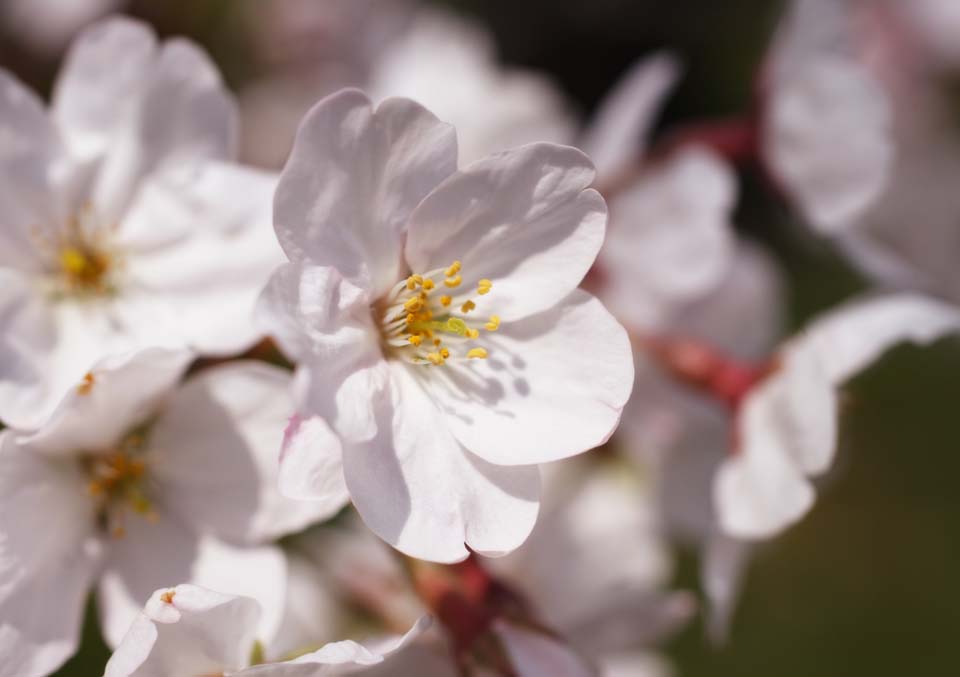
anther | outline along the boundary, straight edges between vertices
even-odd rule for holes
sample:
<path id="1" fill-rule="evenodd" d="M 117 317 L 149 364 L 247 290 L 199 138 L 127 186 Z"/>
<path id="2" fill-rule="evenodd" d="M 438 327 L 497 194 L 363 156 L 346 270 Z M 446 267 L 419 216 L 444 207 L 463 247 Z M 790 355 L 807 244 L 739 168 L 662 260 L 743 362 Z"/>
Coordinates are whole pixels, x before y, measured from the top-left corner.
<path id="1" fill-rule="evenodd" d="M 479 280 L 477 290 L 479 295 L 484 295 L 488 293 L 492 288 L 492 281 L 488 279 L 484 278 L 484 279 Z"/>
<path id="2" fill-rule="evenodd" d="M 452 297 L 445 295 L 441 296 L 440 300 L 441 304 L 445 307 L 449 306 L 452 302 Z"/>
<path id="3" fill-rule="evenodd" d="M 414 275 L 409 276 L 406 282 L 406 286 L 408 290 L 414 290 L 417 286 L 422 284 L 423 280 L 422 276 L 414 274 Z"/>
<path id="4" fill-rule="evenodd" d="M 462 266 L 461 261 L 455 260 L 445 271 L 445 276 L 449 278 L 457 275 L 460 271 Z"/>
<path id="5" fill-rule="evenodd" d="M 475 304 L 472 300 L 468 300 L 461 305 L 461 312 L 467 313 L 476 308 Z"/>
<path id="6" fill-rule="evenodd" d="M 432 352 L 427 354 L 427 358 L 430 362 L 436 366 L 442 365 L 444 361 L 444 357 L 438 352 Z"/>
<path id="7" fill-rule="evenodd" d="M 175 596 L 175 590 L 168 590 L 160 595 L 161 601 L 167 604 L 172 604 Z"/>
<path id="8" fill-rule="evenodd" d="M 422 285 L 423 289 L 429 291 L 431 290 L 436 286 L 433 280 L 429 278 L 423 279 Z"/>
<path id="9" fill-rule="evenodd" d="M 79 395 L 85 396 L 90 394 L 96 381 L 95 377 L 91 372 L 87 372 L 83 377 L 81 383 L 77 386 L 76 390 Z"/>
<path id="10" fill-rule="evenodd" d="M 422 342 L 422 335 L 412 335 L 408 337 L 408 341 L 415 346 L 420 346 Z"/>
<path id="11" fill-rule="evenodd" d="M 408 299 L 404 304 L 404 309 L 410 313 L 418 312 L 423 306 L 423 300 L 418 296 Z"/>
<path id="12" fill-rule="evenodd" d="M 459 274 L 454 277 L 444 280 L 444 285 L 450 288 L 454 288 L 460 285 L 462 281 L 462 278 Z"/>
<path id="13" fill-rule="evenodd" d="M 487 359 L 488 355 L 487 351 L 483 348 L 477 348 L 469 349 L 467 356 L 468 358 L 477 359 Z"/>
<path id="14" fill-rule="evenodd" d="M 492 332 L 498 330 L 500 325 L 500 318 L 496 315 L 492 315 L 489 321 L 484 325 L 487 330 Z"/>

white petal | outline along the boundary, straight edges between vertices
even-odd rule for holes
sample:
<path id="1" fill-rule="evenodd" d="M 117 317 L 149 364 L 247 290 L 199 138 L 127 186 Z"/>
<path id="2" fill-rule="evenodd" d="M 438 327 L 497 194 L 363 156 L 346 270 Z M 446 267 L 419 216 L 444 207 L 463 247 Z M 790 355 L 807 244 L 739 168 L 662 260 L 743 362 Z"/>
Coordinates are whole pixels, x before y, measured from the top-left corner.
<path id="1" fill-rule="evenodd" d="M 63 152 L 58 134 L 51 124 L 41 101 L 10 73 L 0 69 L 0 173 L 0 210 L 4 214 L 3 227 L 0 231 L 0 266 L 23 269 L 36 270 L 44 264 L 38 251 L 37 237 L 43 230 L 57 226 L 63 216 L 64 205 L 60 203 L 55 182 L 55 167 Z"/>
<path id="2" fill-rule="evenodd" d="M 378 296 L 395 284 L 401 275 L 401 233 L 411 212 L 425 195 L 457 168 L 455 132 L 419 105 L 405 99 L 388 99 L 375 112 L 364 94 L 356 90 L 346 90 L 322 100 L 304 118 L 278 188 L 275 205 L 275 225 L 280 243 L 292 261 L 334 266 L 351 281 Z"/>
<path id="3" fill-rule="evenodd" d="M 118 247 L 125 252 L 122 286 L 125 295 L 115 306 L 116 313 L 130 313 L 128 324 L 148 323 L 154 335 L 171 335 L 205 353 L 227 354 L 244 351 L 261 336 L 252 318 L 256 300 L 274 269 L 284 261 L 271 226 L 272 195 L 276 184 L 276 175 L 212 161 L 199 167 L 180 168 L 157 175 L 144 183 L 120 229 Z"/>
<path id="4" fill-rule="evenodd" d="M 893 157 L 890 105 L 883 92 L 867 71 L 851 59 L 839 56 L 813 55 L 799 67 L 787 70 L 773 88 L 764 131 L 764 150 L 767 161 L 813 225 L 826 234 L 837 233 L 852 223 L 879 197 L 888 179 Z"/>
<path id="5" fill-rule="evenodd" d="M 99 584 L 98 601 L 102 630 L 107 643 L 116 647 L 135 618 L 141 606 L 156 588 L 173 586 L 175 581 L 184 581 L 234 594 L 252 597 L 260 603 L 263 612 L 259 622 L 257 637 L 269 642 L 280 623 L 286 586 L 286 563 L 282 552 L 276 547 L 237 548 L 209 537 L 198 535 L 178 523 L 176 519 L 161 510 L 159 520 L 154 523 L 133 515 L 129 516 L 125 537 L 110 540 L 106 567 Z"/>
<path id="6" fill-rule="evenodd" d="M 493 291 L 479 300 L 478 311 L 498 314 L 505 320 L 516 319 L 548 309 L 576 288 L 593 263 L 603 241 L 606 222 L 606 206 L 601 196 L 588 187 L 596 174 L 588 158 L 577 149 L 549 144 L 533 144 L 482 159 L 450 177 L 427 197 L 411 216 L 405 255 L 413 271 L 424 273 L 449 266 L 455 259 L 463 262 L 463 289 L 470 295 L 481 278 L 493 280 Z"/>
<path id="7" fill-rule="evenodd" d="M 95 549 L 91 548 L 94 524 L 93 503 L 86 494 L 84 480 L 76 466 L 51 460 L 21 448 L 15 443 L 11 431 L 0 433 L 0 656 L 0 677 L 43 677 L 55 671 L 78 647 L 84 605 L 97 563 Z"/>
<path id="8" fill-rule="evenodd" d="M 285 353 L 297 361 L 309 361 L 314 357 L 325 361 L 336 357 L 338 362 L 343 355 L 372 350 L 377 342 L 370 313 L 371 298 L 360 288 L 343 278 L 335 267 L 288 264 L 277 269 L 264 289 L 256 309 L 260 327 L 276 339 Z"/>
<path id="9" fill-rule="evenodd" d="M 631 188 L 611 203 L 611 223 L 608 237 L 600 254 L 599 263 L 602 273 L 603 297 L 617 317 L 641 330 L 653 331 L 684 303 L 694 300 L 714 288 L 730 268 L 734 252 L 734 238 L 731 219 L 737 191 L 735 178 L 730 168 L 709 150 L 691 148 L 680 152 L 649 172 Z"/>
<path id="10" fill-rule="evenodd" d="M 646 145 L 646 138 L 660 111 L 666 96 L 675 85 L 680 75 L 681 68 L 677 59 L 671 53 L 662 53 L 642 59 L 632 66 L 619 80 L 601 102 L 579 145 L 592 159 L 602 182 L 628 167 L 639 163 Z"/>
<path id="11" fill-rule="evenodd" d="M 206 370 L 191 378 L 172 395 L 149 438 L 149 449 L 155 450 L 150 469 L 151 477 L 163 485 L 165 503 L 182 521 L 230 542 L 261 543 L 299 530 L 339 509 L 346 498 L 338 505 L 328 506 L 283 498 L 277 487 L 280 470 L 280 451 L 284 428 L 294 412 L 290 372 L 261 363 L 240 361 Z"/>
<path id="12" fill-rule="evenodd" d="M 429 616 L 422 616 L 405 635 L 386 641 L 375 647 L 367 647 L 350 640 L 341 641 L 328 644 L 316 651 L 305 655 L 291 661 L 254 667 L 239 673 L 245 677 L 323 677 L 363 672 L 362 667 L 380 665 L 391 655 L 403 649 L 430 627 L 432 621 Z"/>
<path id="13" fill-rule="evenodd" d="M 465 543 L 476 551 L 492 555 L 502 554 L 518 547 L 532 530 L 538 509 L 539 477 L 536 467 L 504 468 L 492 465 L 466 451 L 447 430 L 435 405 L 403 364 L 395 363 L 392 370 L 393 407 L 382 406 L 379 415 L 377 437 L 369 442 L 352 445 L 344 450 L 344 472 L 353 502 L 364 521 L 375 533 L 401 551 L 414 557 L 443 562 L 460 561 L 468 555 Z"/>
<path id="14" fill-rule="evenodd" d="M 591 666 L 561 639 L 502 620 L 494 622 L 494 631 L 503 643 L 511 665 L 517 677 L 540 677 L 546 675 L 554 675 L 566 677 L 595 677 L 597 671 Z"/>
<path id="15" fill-rule="evenodd" d="M 183 675 L 218 674 L 240 670 L 247 664 L 256 636 L 259 607 L 253 599 L 219 593 L 191 585 L 178 585 L 154 592 L 107 664 L 104 677 L 177 677 Z"/>
<path id="16" fill-rule="evenodd" d="M 434 398 L 446 424 L 463 446 L 493 464 L 521 465 L 551 461 L 577 454 L 603 444 L 615 429 L 633 386 L 632 352 L 626 332 L 595 298 L 578 289 L 553 310 L 512 323 L 504 323 L 496 333 L 484 333 L 481 343 L 489 352 L 489 358 L 441 367 L 449 370 L 435 375 L 431 367 L 419 367 L 426 387 Z"/>
<path id="17" fill-rule="evenodd" d="M 296 655 L 307 647 L 317 646 L 318 639 L 334 637 L 343 620 L 343 610 L 340 602 L 343 598 L 343 592 L 312 559 L 294 550 L 287 550 L 288 566 L 287 588 L 282 622 L 272 642 L 263 649 L 267 660 L 280 660 L 285 656 Z"/>
<path id="18" fill-rule="evenodd" d="M 49 454 L 68 454 L 107 450 L 129 432 L 155 415 L 163 402 L 173 390 L 193 358 L 192 352 L 184 350 L 148 349 L 140 352 L 106 358 L 91 367 L 89 373 L 92 380 L 81 382 L 67 393 L 49 420 L 35 432 L 19 436 L 19 442 L 32 451 Z"/>
<path id="19" fill-rule="evenodd" d="M 743 580 L 752 549 L 748 544 L 718 533 L 713 533 L 707 540 L 701 563 L 701 578 L 704 592 L 709 602 L 705 620 L 706 632 L 711 641 L 721 645 L 727 641 L 732 618 L 738 604 Z"/>
<path id="20" fill-rule="evenodd" d="M 285 432 L 282 451 L 279 484 L 280 492 L 292 499 L 314 502 L 323 510 L 331 514 L 343 506 L 349 499 L 343 474 L 342 449 L 339 437 L 334 433 L 324 419 L 318 417 L 302 418 L 294 416 Z"/>
<path id="21" fill-rule="evenodd" d="M 404 33 L 379 51 L 367 87 L 374 100 L 392 96 L 403 96 L 419 102 L 457 129 L 461 164 L 468 164 L 491 153 L 538 141 L 566 143 L 572 139 L 574 124 L 568 104 L 555 84 L 538 72 L 505 68 L 497 61 L 492 37 L 483 27 L 460 16 L 434 7 L 419 9 Z"/>
<path id="22" fill-rule="evenodd" d="M 883 353 L 899 343 L 929 344 L 948 334 L 960 332 L 960 314 L 955 307 L 929 298 L 905 294 L 867 299 L 862 299 L 847 303 L 816 320 L 797 340 L 816 352 L 830 379 L 836 385 L 841 384 L 881 357 Z"/>

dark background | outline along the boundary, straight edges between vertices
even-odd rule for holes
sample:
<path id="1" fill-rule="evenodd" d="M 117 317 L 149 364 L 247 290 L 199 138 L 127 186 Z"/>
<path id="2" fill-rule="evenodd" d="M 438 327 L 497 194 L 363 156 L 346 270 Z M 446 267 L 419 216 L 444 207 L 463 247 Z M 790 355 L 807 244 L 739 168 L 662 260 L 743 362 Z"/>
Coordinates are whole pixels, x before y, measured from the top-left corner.
<path id="1" fill-rule="evenodd" d="M 944 341 L 928 351 L 901 347 L 850 385 L 844 398 L 839 462 L 813 512 L 798 526 L 760 550 L 751 567 L 728 646 L 712 649 L 696 624 L 667 646 L 682 677 L 765 675 L 784 677 L 951 675 L 960 672 L 960 490 L 960 457 L 955 439 L 960 391 L 960 350 L 956 341 Z M 659 124 L 661 133 L 679 122 L 735 114 L 749 104 L 754 74 L 778 18 L 781 3 L 764 0 L 453 0 L 446 2 L 481 19 L 496 33 L 505 62 L 538 68 L 551 74 L 587 113 L 632 61 L 659 48 L 671 48 L 684 58 L 687 74 Z M 737 227 L 771 247 L 782 261 L 791 282 L 790 316 L 793 326 L 864 287 L 864 283 L 822 242 L 810 235 L 754 175 L 744 173 Z M 162 34 L 187 34 L 207 46 L 234 88 L 250 73 L 237 14 L 242 3 L 223 0 L 181 0 L 164 2 L 133 2 L 131 12 L 152 21 Z M 57 68 L 55 59 L 36 59 L 8 38 L 0 42 L 0 62 L 45 93 Z M 89 622 L 84 652 L 57 674 L 84 677 L 99 674 L 106 654 Z M 696 588 L 696 563 L 691 554 L 681 554 L 677 584 Z"/>

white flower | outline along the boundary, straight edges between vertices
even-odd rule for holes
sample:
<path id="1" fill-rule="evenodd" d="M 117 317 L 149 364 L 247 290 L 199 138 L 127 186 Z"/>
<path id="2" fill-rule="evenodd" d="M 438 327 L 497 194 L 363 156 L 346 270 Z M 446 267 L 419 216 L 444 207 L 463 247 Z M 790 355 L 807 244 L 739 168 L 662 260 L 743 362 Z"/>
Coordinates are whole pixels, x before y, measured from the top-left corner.
<path id="1" fill-rule="evenodd" d="M 334 512 L 346 499 L 345 490 L 329 504 L 293 502 L 277 494 L 276 448 L 280 431 L 293 408 L 288 373 L 261 363 L 238 362 L 204 371 L 176 387 L 192 356 L 187 352 L 153 349 L 127 356 L 102 360 L 64 399 L 49 422 L 36 432 L 22 433 L 9 429 L 0 433 L 0 647 L 0 654 L 13 657 L 16 677 L 48 674 L 75 650 L 86 592 L 96 579 L 103 635 L 113 644 L 118 642 L 143 602 L 157 586 L 177 580 L 211 584 L 254 595 L 265 605 L 262 630 L 268 638 L 276 629 L 285 590 L 285 560 L 277 548 L 259 545 Z"/>
<path id="2" fill-rule="evenodd" d="M 306 117 L 277 192 L 274 227 L 292 263 L 277 271 L 262 299 L 261 314 L 286 351 L 299 361 L 298 387 L 302 413 L 309 417 L 291 432 L 283 464 L 292 470 L 285 490 L 294 495 L 325 495 L 324 480 L 341 466 L 353 501 L 368 527 L 402 551 L 426 559 L 453 561 L 467 556 L 465 544 L 482 553 L 504 553 L 523 541 L 537 518 L 538 464 L 577 454 L 604 442 L 615 427 L 631 387 L 632 371 L 627 334 L 596 300 L 576 287 L 594 260 L 603 238 L 607 211 L 601 197 L 589 188 L 594 172 L 585 155 L 571 148 L 539 143 L 490 157 L 457 172 L 455 132 L 412 101 L 391 98 L 374 111 L 364 94 L 350 89 L 324 100 Z"/>
<path id="3" fill-rule="evenodd" d="M 212 62 L 190 42 L 174 39 L 160 45 L 145 24 L 112 18 L 89 28 L 74 43 L 56 85 L 49 114 L 33 94 L 6 72 L 0 70 L 0 206 L 4 215 L 0 250 L 0 419 L 15 427 L 36 427 L 46 419 L 54 405 L 95 360 L 103 356 L 156 345 L 192 347 L 206 353 L 227 354 L 247 347 L 258 337 L 250 319 L 256 295 L 280 258 L 268 225 L 274 177 L 230 164 L 236 131 L 236 109 Z"/>
<path id="4" fill-rule="evenodd" d="M 857 56 L 847 8 L 837 0 L 795 0 L 776 39 L 766 81 L 762 152 L 772 171 L 812 225 L 824 234 L 837 234 L 851 225 L 881 194 L 887 183 L 893 156 L 890 104 L 883 90 Z"/>
<path id="5" fill-rule="evenodd" d="M 718 470 L 714 486 L 714 500 L 720 524 L 727 533 L 739 538 L 755 539 L 770 537 L 800 519 L 811 507 L 816 496 L 810 479 L 825 472 L 832 464 L 836 448 L 837 412 L 837 391 L 847 379 L 865 368 L 891 346 L 901 342 L 928 343 L 960 329 L 960 312 L 951 307 L 922 297 L 895 296 L 850 303 L 815 321 L 808 329 L 787 343 L 778 354 L 773 373 L 751 389 L 740 407 L 737 425 L 738 446 Z"/>
<path id="6" fill-rule="evenodd" d="M 192 585 L 179 585 L 173 588 L 156 590 L 137 617 L 107 665 L 104 677 L 184 677 L 188 675 L 243 675 L 262 677 L 322 677 L 360 672 L 366 667 L 380 664 L 393 653 L 400 650 L 429 626 L 430 617 L 423 617 L 405 635 L 369 648 L 348 640 L 328 644 L 317 650 L 288 661 L 250 665 L 255 652 L 260 608 L 255 600 L 245 597 L 223 594 Z"/>

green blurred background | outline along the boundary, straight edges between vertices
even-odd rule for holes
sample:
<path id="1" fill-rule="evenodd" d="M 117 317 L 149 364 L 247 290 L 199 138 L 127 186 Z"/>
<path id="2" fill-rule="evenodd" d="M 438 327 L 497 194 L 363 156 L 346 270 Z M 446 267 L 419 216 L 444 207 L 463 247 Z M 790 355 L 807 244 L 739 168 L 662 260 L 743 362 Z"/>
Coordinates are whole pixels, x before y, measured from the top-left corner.
<path id="1" fill-rule="evenodd" d="M 683 677 L 766 675 L 785 677 L 947 675 L 960 673 L 960 574 L 960 464 L 953 418 L 960 396 L 960 345 L 945 340 L 931 350 L 900 348 L 850 385 L 844 400 L 840 459 L 814 511 L 802 523 L 759 551 L 751 566 L 728 646 L 711 648 L 696 625 L 668 644 L 668 652 Z M 681 121 L 736 113 L 749 103 L 753 75 L 781 10 L 781 3 L 768 0 L 452 0 L 446 3 L 481 19 L 496 33 L 505 62 L 538 68 L 551 74 L 586 112 L 636 58 L 665 47 L 676 51 L 686 63 L 686 76 L 659 123 L 662 131 Z M 776 251 L 791 281 L 790 317 L 793 326 L 864 287 L 864 282 L 823 243 L 810 236 L 754 176 L 744 174 L 737 226 Z M 188 34 L 211 50 L 232 86 L 242 84 L 250 71 L 239 16 L 243 3 L 233 0 L 142 1 L 131 4 L 131 13 L 147 18 L 164 34 Z M 57 66 L 55 59 L 37 59 L 10 40 L 0 41 L 0 62 L 46 93 Z M 84 651 L 57 674 L 63 677 L 99 675 L 107 654 L 88 618 Z M 695 589 L 697 565 L 691 554 L 681 554 L 677 584 Z"/>

